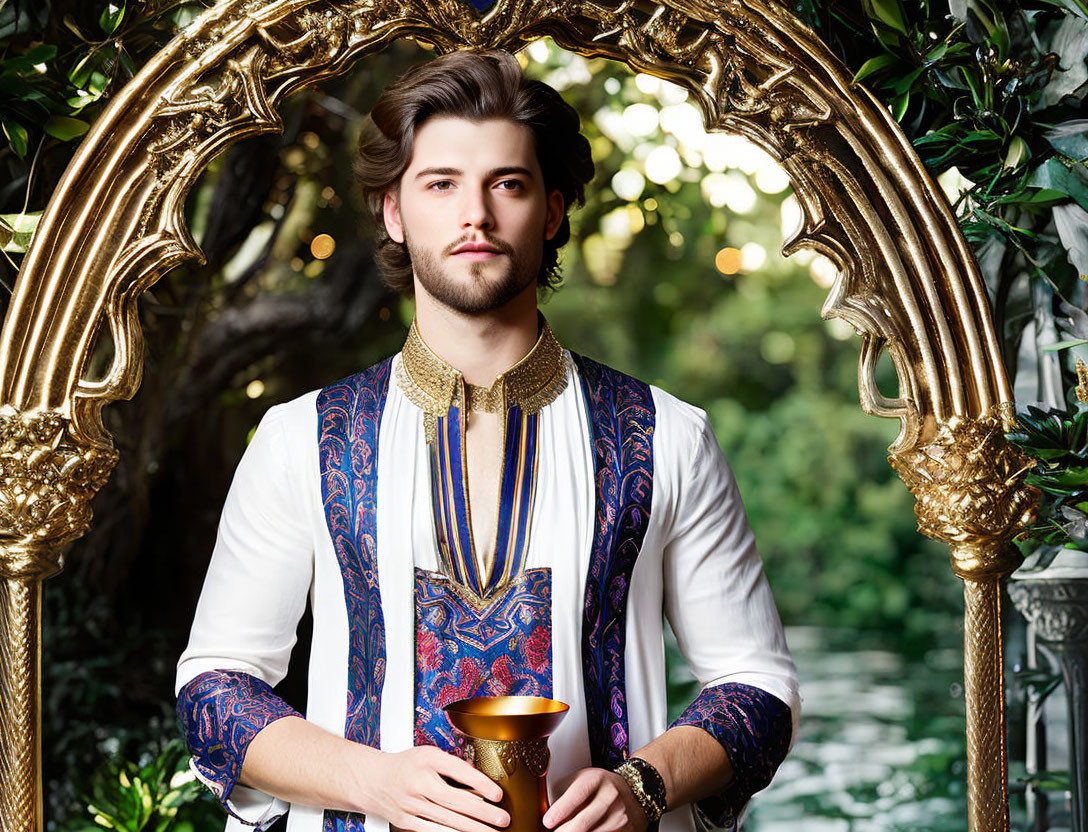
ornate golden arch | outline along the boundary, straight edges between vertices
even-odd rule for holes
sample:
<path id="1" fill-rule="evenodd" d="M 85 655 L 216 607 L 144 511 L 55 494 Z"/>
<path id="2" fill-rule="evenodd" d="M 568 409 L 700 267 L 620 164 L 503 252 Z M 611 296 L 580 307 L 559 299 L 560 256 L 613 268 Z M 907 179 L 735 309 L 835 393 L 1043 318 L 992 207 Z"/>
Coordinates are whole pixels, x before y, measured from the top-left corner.
<path id="1" fill-rule="evenodd" d="M 789 172 L 805 218 L 785 252 L 809 245 L 828 255 L 842 271 L 821 312 L 848 320 L 862 336 L 859 385 L 863 410 L 902 422 L 889 458 L 916 496 L 920 530 L 951 545 L 953 571 L 964 580 L 969 819 L 972 832 L 1008 829 L 999 583 L 1018 563 L 1010 542 L 1034 496 L 1019 483 L 1024 462 L 1001 436 L 1011 397 L 979 271 L 945 200 L 886 110 L 860 86 L 813 33 L 774 0 L 503 0 L 481 13 L 466 0 L 228 0 L 210 9 L 171 42 L 117 96 L 88 133 L 51 200 L 16 283 L 0 342 L 0 717 L 0 830 L 39 832 L 43 827 L 40 761 L 40 582 L 60 568 L 63 549 L 89 527 L 91 497 L 107 479 L 118 456 L 100 420 L 104 404 L 133 396 L 141 380 L 142 337 L 135 310 L 137 296 L 174 265 L 202 256 L 183 220 L 187 191 L 215 155 L 243 137 L 283 129 L 277 107 L 291 92 L 347 71 L 356 58 L 378 52 L 396 38 L 415 38 L 439 49 L 518 48 L 545 34 L 570 51 L 609 58 L 685 86 L 701 106 L 708 129 L 742 133 L 770 152 Z M 101 381 L 82 378 L 90 350 L 101 325 L 108 326 L 116 350 L 112 365 Z M 874 368 L 886 348 L 899 372 L 900 394 L 888 399 L 875 387 Z"/>

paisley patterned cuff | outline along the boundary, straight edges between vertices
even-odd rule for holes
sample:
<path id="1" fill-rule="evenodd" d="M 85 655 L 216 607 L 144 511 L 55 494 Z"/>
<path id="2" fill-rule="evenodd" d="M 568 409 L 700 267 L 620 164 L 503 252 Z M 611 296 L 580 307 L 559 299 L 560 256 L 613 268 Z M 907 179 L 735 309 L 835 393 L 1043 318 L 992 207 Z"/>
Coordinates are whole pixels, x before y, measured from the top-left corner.
<path id="1" fill-rule="evenodd" d="M 767 786 L 788 751 L 792 732 L 790 708 L 775 696 L 759 688 L 739 683 L 727 683 L 703 689 L 699 695 L 671 726 L 690 725 L 702 728 L 718 740 L 727 752 L 734 772 L 733 780 L 716 794 L 695 802 L 694 807 L 702 826 L 731 830 L 735 828 L 744 807 L 753 794 Z"/>
<path id="2" fill-rule="evenodd" d="M 238 671 L 208 671 L 194 678 L 180 690 L 177 706 L 177 714 L 192 757 L 192 767 L 199 778 L 216 796 L 226 811 L 248 825 L 257 825 L 232 810 L 228 800 L 240 773 L 249 744 L 259 731 L 272 722 L 284 716 L 302 716 L 275 694 L 267 683 L 249 674 Z"/>

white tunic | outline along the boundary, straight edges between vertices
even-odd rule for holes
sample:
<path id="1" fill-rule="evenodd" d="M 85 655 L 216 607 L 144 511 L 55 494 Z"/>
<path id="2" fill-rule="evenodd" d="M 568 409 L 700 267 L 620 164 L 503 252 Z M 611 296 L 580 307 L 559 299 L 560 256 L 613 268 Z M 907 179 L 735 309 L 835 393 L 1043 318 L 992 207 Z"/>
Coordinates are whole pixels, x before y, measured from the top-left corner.
<path id="1" fill-rule="evenodd" d="M 668 617 L 682 652 L 701 685 L 740 682 L 764 689 L 790 706 L 795 732 L 800 709 L 796 673 L 734 479 L 703 411 L 653 386 L 656 421 L 653 439 L 653 486 L 651 519 L 630 582 L 625 657 L 630 748 L 633 753 L 666 730 L 666 682 L 662 612 Z M 305 718 L 343 737 L 346 715 L 349 637 L 342 577 L 323 511 L 318 452 L 317 389 L 266 411 L 240 461 L 222 511 L 217 538 L 188 644 L 178 664 L 176 690 L 208 670 L 240 670 L 276 686 L 285 676 L 299 621 L 309 600 L 314 616 Z M 568 382 L 564 391 L 540 412 L 536 490 L 525 569 L 548 567 L 552 570 L 553 697 L 570 705 L 570 711 L 548 743 L 553 757 L 548 776 L 550 797 L 555 800 L 579 769 L 591 765 L 580 658 L 585 578 L 591 552 L 596 502 L 588 418 L 576 367 L 566 352 Z M 380 740 L 382 751 L 400 751 L 412 746 L 414 719 L 414 568 L 439 570 L 431 507 L 430 472 L 421 410 L 401 394 L 392 371 L 379 427 L 376 551 L 386 639 L 387 670 L 381 697 Z M 236 783 L 228 805 L 249 823 L 263 823 L 285 811 L 286 803 Z M 287 832 L 321 832 L 322 808 L 292 805 Z M 693 832 L 691 807 L 680 806 L 661 817 L 661 832 Z M 368 814 L 367 832 L 388 832 L 387 820 Z M 227 830 L 246 829 L 236 818 L 229 818 Z"/>

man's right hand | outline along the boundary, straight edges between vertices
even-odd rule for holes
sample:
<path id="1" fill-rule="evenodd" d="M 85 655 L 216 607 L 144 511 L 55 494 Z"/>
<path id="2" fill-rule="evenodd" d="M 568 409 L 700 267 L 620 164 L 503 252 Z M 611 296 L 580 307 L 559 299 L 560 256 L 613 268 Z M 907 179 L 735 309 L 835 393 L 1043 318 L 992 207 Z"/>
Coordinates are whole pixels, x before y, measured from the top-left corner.
<path id="1" fill-rule="evenodd" d="M 268 724 L 251 742 L 243 764 L 240 782 L 290 802 L 382 817 L 404 832 L 497 832 L 510 824 L 509 814 L 495 803 L 504 796 L 500 786 L 467 762 L 434 746 L 418 746 L 399 752 L 387 752 L 338 737 L 299 716 L 288 716 Z"/>
<path id="2" fill-rule="evenodd" d="M 390 822 L 391 826 L 411 832 L 493 832 L 510 824 L 510 815 L 496 804 L 504 796 L 501 787 L 469 763 L 434 746 L 418 746 L 399 752 L 383 754 L 379 764 L 367 766 L 366 781 L 359 784 L 361 789 L 368 794 L 372 811 Z"/>

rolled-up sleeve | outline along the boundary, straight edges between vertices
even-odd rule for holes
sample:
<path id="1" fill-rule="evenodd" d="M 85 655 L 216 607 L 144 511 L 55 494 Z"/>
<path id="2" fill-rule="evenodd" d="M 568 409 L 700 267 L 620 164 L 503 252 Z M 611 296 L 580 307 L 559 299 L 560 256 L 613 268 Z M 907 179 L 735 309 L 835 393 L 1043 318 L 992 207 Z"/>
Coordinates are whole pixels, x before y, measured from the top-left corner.
<path id="1" fill-rule="evenodd" d="M 734 775 L 716 792 L 692 806 L 704 826 L 735 829 L 751 796 L 767 785 L 792 744 L 800 712 L 797 675 L 735 480 L 704 412 L 691 407 L 687 425 L 694 437 L 686 467 L 677 472 L 671 531 L 664 550 L 665 611 L 681 651 L 703 689 L 674 724 L 701 727 L 717 739 L 728 754 Z"/>
<path id="2" fill-rule="evenodd" d="M 263 828 L 287 810 L 285 802 L 237 782 L 250 741 L 271 721 L 298 713 L 272 691 L 286 674 L 299 620 L 304 611 L 313 576 L 313 536 L 308 526 L 297 453 L 285 431 L 284 405 L 268 410 L 255 431 L 236 470 L 220 518 L 217 537 L 193 623 L 189 643 L 178 664 L 176 682 L 179 720 L 192 757 L 190 765 L 197 777 L 210 788 L 237 823 Z"/>

